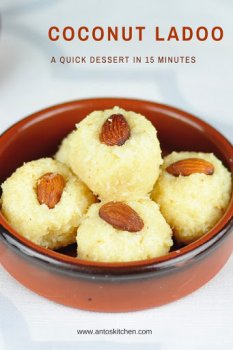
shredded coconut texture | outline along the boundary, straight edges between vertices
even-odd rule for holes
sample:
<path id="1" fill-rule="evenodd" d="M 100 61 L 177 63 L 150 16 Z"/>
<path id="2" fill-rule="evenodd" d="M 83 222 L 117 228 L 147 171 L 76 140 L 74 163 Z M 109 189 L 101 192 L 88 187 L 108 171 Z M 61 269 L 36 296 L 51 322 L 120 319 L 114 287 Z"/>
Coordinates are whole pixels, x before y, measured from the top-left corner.
<path id="1" fill-rule="evenodd" d="M 89 207 L 95 200 L 94 196 L 86 186 L 69 170 L 67 166 L 50 158 L 44 158 L 42 159 L 26 163 L 15 171 L 2 185 L 2 212 L 12 226 L 23 236 L 37 244 L 46 248 L 56 249 L 67 245 L 76 242 L 76 231 L 82 217 Z M 65 181 L 65 186 L 60 200 L 53 209 L 49 209 L 46 204 L 39 205 L 36 189 L 38 180 L 42 176 L 49 172 L 57 173 L 63 176 Z"/>
<path id="2" fill-rule="evenodd" d="M 157 136 L 156 130 L 149 120 L 139 114 L 122 109 L 118 107 L 113 107 L 115 108 L 103 111 L 95 111 L 89 115 L 77 125 L 77 130 L 71 133 L 63 142 L 55 158 L 66 163 L 81 180 L 102 200 L 134 200 L 147 197 L 159 175 L 159 169 L 162 162 L 160 145 Z M 130 127 L 131 137 L 121 146 L 109 146 L 101 143 L 99 137 L 103 123 L 113 114 L 122 114 L 127 121 Z"/>
<path id="3" fill-rule="evenodd" d="M 172 231 L 160 212 L 158 205 L 151 200 L 147 199 L 148 200 L 128 201 L 124 202 L 136 211 L 136 212 L 144 222 L 144 226 L 142 230 L 138 232 L 131 232 L 118 230 L 104 220 L 99 217 L 99 209 L 104 203 L 92 204 L 87 213 L 83 218 L 77 232 L 78 254 L 78 258 L 95 261 L 104 262 L 121 262 L 142 260 L 161 256 L 168 253 L 173 243 L 172 238 Z"/>
<path id="4" fill-rule="evenodd" d="M 228 205 L 230 198 L 232 185 L 230 172 L 224 167 L 221 161 L 212 154 L 191 152 L 173 152 L 165 158 L 161 174 L 158 181 L 155 185 L 152 195 L 152 199 L 156 201 L 160 206 L 161 211 L 166 220 L 172 228 L 175 236 L 178 241 L 187 244 L 194 241 L 206 233 L 217 223 L 224 213 Z M 206 160 L 214 165 L 214 171 L 213 175 L 208 175 L 196 173 L 186 176 L 182 176 L 176 177 L 170 174 L 166 171 L 166 167 L 173 163 L 186 158 L 200 158 Z"/>

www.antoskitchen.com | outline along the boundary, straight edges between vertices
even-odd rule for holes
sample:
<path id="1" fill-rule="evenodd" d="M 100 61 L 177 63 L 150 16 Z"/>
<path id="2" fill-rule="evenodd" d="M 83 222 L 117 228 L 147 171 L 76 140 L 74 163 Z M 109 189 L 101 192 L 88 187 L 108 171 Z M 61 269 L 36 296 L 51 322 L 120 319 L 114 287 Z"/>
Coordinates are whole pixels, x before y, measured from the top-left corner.
<path id="1" fill-rule="evenodd" d="M 137 329 L 139 330 L 133 329 L 129 329 L 121 328 L 123 329 L 117 328 L 113 328 L 111 329 L 77 329 L 77 334 L 80 335 L 152 335 L 152 333 L 153 333 L 151 329 Z"/>

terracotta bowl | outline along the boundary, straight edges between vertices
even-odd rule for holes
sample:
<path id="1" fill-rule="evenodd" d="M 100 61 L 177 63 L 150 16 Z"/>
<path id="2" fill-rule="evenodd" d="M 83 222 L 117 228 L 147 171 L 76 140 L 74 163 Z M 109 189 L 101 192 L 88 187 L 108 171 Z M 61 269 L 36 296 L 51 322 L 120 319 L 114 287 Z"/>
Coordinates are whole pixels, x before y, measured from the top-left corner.
<path id="1" fill-rule="evenodd" d="M 39 247 L 21 236 L 7 223 L 3 216 L 0 217 L 0 259 L 3 266 L 14 278 L 33 291 L 49 299 L 62 304 L 87 310 L 111 312 L 118 312 L 144 309 L 168 303 L 178 299 L 190 293 L 199 288 L 213 277 L 223 266 L 231 255 L 233 247 L 233 237 L 232 233 L 233 221 L 233 197 L 225 214 L 212 230 L 195 242 L 184 247 L 174 250 L 164 257 L 142 261 L 126 263 L 96 263 L 77 259 L 69 255 L 69 251 L 55 252 Z M 75 124 L 93 110 L 111 108 L 117 104 L 126 109 L 142 113 L 156 126 L 163 151 L 179 150 L 212 152 L 223 161 L 229 170 L 233 171 L 233 149 L 230 143 L 217 131 L 206 123 L 183 111 L 168 106 L 146 101 L 116 98 L 104 98 L 100 99 L 91 99 L 69 102 L 46 109 L 34 114 L 12 126 L 0 138 L 0 184 L 23 162 L 54 154 L 62 138 L 73 129 Z"/>

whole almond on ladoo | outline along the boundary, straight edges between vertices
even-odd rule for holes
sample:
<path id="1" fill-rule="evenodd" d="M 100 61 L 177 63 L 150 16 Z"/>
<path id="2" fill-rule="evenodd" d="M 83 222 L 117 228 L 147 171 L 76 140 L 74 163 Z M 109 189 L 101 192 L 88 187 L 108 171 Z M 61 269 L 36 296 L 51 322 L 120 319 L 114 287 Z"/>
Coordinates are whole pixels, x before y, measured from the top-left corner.
<path id="1" fill-rule="evenodd" d="M 157 136 L 156 130 L 150 121 L 140 114 L 131 111 L 127 111 L 119 107 L 115 107 L 107 110 L 94 111 L 76 125 L 77 129 L 65 140 L 56 156 L 61 161 L 65 161 L 70 166 L 72 170 L 103 202 L 135 200 L 147 197 L 159 175 L 159 169 L 162 162 L 160 145 Z M 64 160 L 63 154 L 68 153 Z"/>
<path id="2" fill-rule="evenodd" d="M 124 231 L 132 232 L 136 232 L 141 231 L 144 226 L 144 224 L 142 220 L 139 216 L 134 209 L 133 209 L 128 205 L 121 202 L 108 202 L 101 207 L 99 211 L 99 216 L 104 220 L 115 228 Z"/>
<path id="3" fill-rule="evenodd" d="M 106 120 L 102 127 L 100 135 L 100 139 L 101 143 L 103 143 L 109 146 L 121 146 L 129 139 L 130 135 L 130 128 L 126 120 L 122 114 L 113 114 Z"/>
<path id="4" fill-rule="evenodd" d="M 138 201 L 117 202 L 99 203 L 91 205 L 77 230 L 78 258 L 88 260 L 104 262 L 118 262 L 135 261 L 153 258 L 167 254 L 172 244 L 172 230 L 166 222 L 161 213 L 157 204 L 148 199 L 142 199 Z M 140 231 L 135 231 L 141 229 Z"/>
<path id="5" fill-rule="evenodd" d="M 60 201 L 65 185 L 65 181 L 62 175 L 55 173 L 45 173 L 39 180 L 37 186 L 37 197 L 40 204 L 45 204 L 50 208 L 48 209 L 53 209 L 58 202 Z"/>
<path id="6" fill-rule="evenodd" d="M 209 162 L 203 159 L 197 158 L 189 158 L 181 160 L 180 160 L 174 163 L 173 163 L 166 168 L 166 171 L 170 174 L 177 177 L 181 175 L 182 176 L 188 176 L 195 173 L 202 173 L 208 175 L 212 175 L 214 172 L 214 165 Z"/>
<path id="7" fill-rule="evenodd" d="M 231 191 L 231 174 L 214 154 L 201 152 L 184 152 L 173 152 L 164 158 L 164 162 L 160 176 L 154 187 L 151 196 L 160 206 L 160 210 L 168 223 L 173 229 L 174 236 L 179 243 L 188 244 L 199 238 L 206 233 L 216 224 L 223 214 L 226 209 L 229 202 Z"/>
<path id="8" fill-rule="evenodd" d="M 25 163 L 14 172 L 2 185 L 1 211 L 15 230 L 24 237 L 41 246 L 50 249 L 58 249 L 69 245 L 76 241 L 76 230 L 80 223 L 83 216 L 91 204 L 95 202 L 95 198 L 89 190 L 70 170 L 67 166 L 51 158 L 43 158 Z"/>

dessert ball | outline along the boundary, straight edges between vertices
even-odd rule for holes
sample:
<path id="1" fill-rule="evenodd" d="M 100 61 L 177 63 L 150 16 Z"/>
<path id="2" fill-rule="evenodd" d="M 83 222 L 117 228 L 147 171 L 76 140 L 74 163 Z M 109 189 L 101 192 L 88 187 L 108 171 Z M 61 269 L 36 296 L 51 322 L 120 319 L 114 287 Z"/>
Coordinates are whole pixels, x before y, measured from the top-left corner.
<path id="1" fill-rule="evenodd" d="M 50 158 L 45 158 L 26 163 L 15 171 L 2 185 L 2 212 L 14 229 L 28 239 L 46 248 L 55 249 L 62 247 L 75 242 L 76 238 L 76 232 L 81 218 L 86 211 L 90 204 L 94 203 L 94 197 L 87 187 L 71 173 L 67 166 Z"/>
<path id="2" fill-rule="evenodd" d="M 228 170 L 224 167 L 221 161 L 212 154 L 207 153 L 185 152 L 173 152 L 165 158 L 160 177 L 153 190 L 152 197 L 160 206 L 161 211 L 166 220 L 173 229 L 174 235 L 179 242 L 187 244 L 199 238 L 213 227 L 221 217 L 225 211 L 230 199 L 231 189 L 231 175 Z"/>
<path id="3" fill-rule="evenodd" d="M 142 260 L 161 256 L 168 253 L 172 243 L 172 231 L 160 212 L 157 204 L 147 198 L 146 200 L 119 202 L 109 202 L 92 204 L 87 213 L 82 220 L 77 232 L 78 258 L 101 262 L 121 262 Z"/>
<path id="4" fill-rule="evenodd" d="M 157 136 L 156 130 L 149 120 L 137 113 L 126 111 L 118 107 L 113 107 L 115 108 L 103 111 L 95 111 L 89 115 L 77 125 L 77 129 L 74 133 L 70 134 L 57 153 L 56 158 L 62 160 L 69 164 L 75 174 L 96 194 L 103 200 L 133 200 L 147 197 L 159 175 L 159 168 L 162 162 L 160 146 Z"/>

